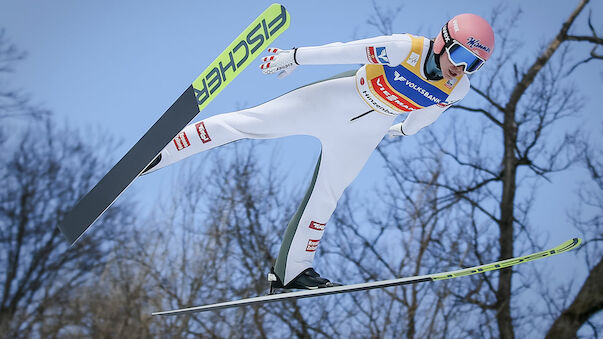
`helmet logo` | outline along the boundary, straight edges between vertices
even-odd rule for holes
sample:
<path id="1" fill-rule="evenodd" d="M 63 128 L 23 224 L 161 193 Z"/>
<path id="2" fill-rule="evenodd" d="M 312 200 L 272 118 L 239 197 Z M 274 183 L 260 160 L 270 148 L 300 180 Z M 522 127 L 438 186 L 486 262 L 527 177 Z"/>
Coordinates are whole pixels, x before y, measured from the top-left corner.
<path id="1" fill-rule="evenodd" d="M 455 18 L 452 22 L 453 24 L 453 28 L 455 32 L 459 32 L 460 30 L 458 23 L 456 19 Z"/>
<path id="2" fill-rule="evenodd" d="M 447 24 L 443 26 L 442 33 L 444 40 L 445 38 L 445 43 L 449 43 L 451 40 L 450 36 L 448 31 Z"/>
<path id="3" fill-rule="evenodd" d="M 487 52 L 490 52 L 491 50 L 490 48 L 480 43 L 480 40 L 473 38 L 475 37 L 470 37 L 468 38 L 467 39 L 467 45 L 468 45 L 472 48 L 476 48 L 481 49 Z"/>

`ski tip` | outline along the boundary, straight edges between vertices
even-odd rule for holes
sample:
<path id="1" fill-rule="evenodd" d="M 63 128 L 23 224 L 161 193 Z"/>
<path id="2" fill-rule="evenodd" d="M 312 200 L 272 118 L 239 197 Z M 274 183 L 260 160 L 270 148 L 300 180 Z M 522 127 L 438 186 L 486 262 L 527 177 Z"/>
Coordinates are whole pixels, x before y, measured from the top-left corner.
<path id="1" fill-rule="evenodd" d="M 290 23 L 290 15 L 285 6 L 279 3 L 273 3 L 264 11 L 267 12 L 272 11 L 276 12 L 280 12 L 281 17 L 284 16 L 285 20 L 284 25 L 282 31 L 286 30 L 289 27 Z"/>
<path id="2" fill-rule="evenodd" d="M 583 240 L 580 238 L 576 237 L 571 239 L 570 239 L 558 246 L 559 250 L 557 251 L 561 252 L 568 251 L 578 247 L 581 245 Z"/>
<path id="3" fill-rule="evenodd" d="M 276 7 L 281 8 L 285 8 L 285 6 L 279 3 L 273 3 L 267 8 L 272 8 Z"/>

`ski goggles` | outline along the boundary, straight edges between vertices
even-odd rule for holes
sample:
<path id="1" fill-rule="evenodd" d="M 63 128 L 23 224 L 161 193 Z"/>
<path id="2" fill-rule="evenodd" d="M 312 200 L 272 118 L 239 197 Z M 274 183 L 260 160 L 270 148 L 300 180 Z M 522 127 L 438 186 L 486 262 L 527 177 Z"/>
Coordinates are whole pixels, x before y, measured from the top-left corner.
<path id="1" fill-rule="evenodd" d="M 479 57 L 462 45 L 456 41 L 454 41 L 451 46 L 445 48 L 448 55 L 449 59 L 454 66 L 458 66 L 465 65 L 464 72 L 467 74 L 471 74 L 478 70 L 486 62 L 481 58 Z"/>
<path id="2" fill-rule="evenodd" d="M 467 74 L 471 74 L 481 68 L 486 61 L 475 54 L 470 50 L 457 41 L 451 38 L 448 31 L 446 23 L 442 29 L 442 33 L 445 40 L 445 44 L 444 49 L 446 50 L 449 59 L 452 64 L 456 66 L 465 66 L 463 71 Z"/>

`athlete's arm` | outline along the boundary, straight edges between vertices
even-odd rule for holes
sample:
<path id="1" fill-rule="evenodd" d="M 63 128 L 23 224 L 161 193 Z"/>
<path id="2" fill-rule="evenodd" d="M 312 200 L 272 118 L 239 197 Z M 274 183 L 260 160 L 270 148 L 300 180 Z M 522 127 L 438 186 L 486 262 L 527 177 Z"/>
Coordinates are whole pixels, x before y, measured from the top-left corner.
<path id="1" fill-rule="evenodd" d="M 353 41 L 345 43 L 338 42 L 321 46 L 295 48 L 291 50 L 281 50 L 277 48 L 269 48 L 268 52 L 273 54 L 266 57 L 262 58 L 263 63 L 259 66 L 265 74 L 279 73 L 279 77 L 283 77 L 289 75 L 298 65 L 337 64 L 383 64 L 393 66 L 400 64 L 409 53 L 411 46 L 411 38 L 406 34 L 396 34 L 389 36 L 383 36 L 372 38 Z"/>
<path id="2" fill-rule="evenodd" d="M 441 107 L 434 105 L 419 110 L 410 112 L 404 121 L 401 123 L 396 124 L 390 127 L 389 132 L 389 136 L 407 136 L 416 134 L 420 130 L 436 121 L 439 116 L 445 111 L 447 107 Z"/>
<path id="3" fill-rule="evenodd" d="M 388 36 L 382 36 L 343 43 L 339 42 L 319 46 L 297 48 L 296 59 L 299 65 L 310 64 L 384 64 L 392 66 L 397 66 L 408 56 L 411 46 L 411 37 L 407 34 L 396 34 Z"/>
<path id="4" fill-rule="evenodd" d="M 463 99 L 470 89 L 469 79 L 465 76 L 463 76 L 458 84 L 450 94 L 447 100 L 443 104 L 429 106 L 422 109 L 410 112 L 403 122 L 391 126 L 388 132 L 390 136 L 406 136 L 415 134 L 425 127 L 430 125 L 437 120 L 440 115 L 451 105 Z"/>

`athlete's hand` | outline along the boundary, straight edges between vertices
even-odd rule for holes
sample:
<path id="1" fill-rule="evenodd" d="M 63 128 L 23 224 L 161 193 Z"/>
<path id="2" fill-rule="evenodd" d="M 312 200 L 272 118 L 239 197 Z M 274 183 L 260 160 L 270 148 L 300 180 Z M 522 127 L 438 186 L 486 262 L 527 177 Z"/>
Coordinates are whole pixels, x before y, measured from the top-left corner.
<path id="1" fill-rule="evenodd" d="M 295 58 L 296 49 L 288 50 L 281 50 L 277 48 L 268 48 L 268 52 L 273 53 L 272 55 L 262 58 L 263 63 L 260 68 L 264 74 L 271 74 L 279 72 L 278 78 L 282 78 L 287 76 L 293 72 L 298 65 Z"/>
<path id="2" fill-rule="evenodd" d="M 402 123 L 398 123 L 390 127 L 390 128 L 388 131 L 388 136 L 391 138 L 399 136 L 406 136 L 402 130 Z"/>

